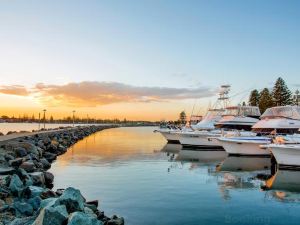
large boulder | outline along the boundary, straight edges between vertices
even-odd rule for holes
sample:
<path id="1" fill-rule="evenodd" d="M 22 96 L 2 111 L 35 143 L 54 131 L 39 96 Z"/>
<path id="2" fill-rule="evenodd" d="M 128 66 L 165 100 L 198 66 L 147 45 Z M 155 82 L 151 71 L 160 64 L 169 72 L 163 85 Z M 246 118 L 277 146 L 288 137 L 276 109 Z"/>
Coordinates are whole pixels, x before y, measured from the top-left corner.
<path id="1" fill-rule="evenodd" d="M 36 186 L 31 186 L 27 187 L 25 190 L 24 188 L 23 194 L 27 196 L 27 198 L 29 198 L 40 197 L 41 195 L 45 190 L 44 188 Z"/>
<path id="2" fill-rule="evenodd" d="M 34 220 L 35 219 L 31 216 L 32 217 L 28 217 L 16 218 L 10 223 L 8 224 L 11 225 L 32 225 L 32 224 Z"/>
<path id="3" fill-rule="evenodd" d="M 15 150 L 15 152 L 18 157 L 23 157 L 27 155 L 27 152 L 25 148 L 21 147 L 17 147 L 13 150 Z"/>
<path id="4" fill-rule="evenodd" d="M 38 196 L 28 199 L 28 203 L 32 206 L 34 210 L 38 210 L 40 206 L 42 199 L 39 197 Z"/>
<path id="5" fill-rule="evenodd" d="M 124 218 L 122 217 L 117 217 L 115 214 L 109 221 L 108 219 L 107 225 L 124 225 Z"/>
<path id="6" fill-rule="evenodd" d="M 25 161 L 27 162 L 23 162 L 20 166 L 20 168 L 24 169 L 26 172 L 34 172 L 36 169 L 35 164 L 31 161 Z"/>
<path id="7" fill-rule="evenodd" d="M 42 172 L 32 172 L 34 173 L 29 173 L 29 175 L 31 178 L 33 182 L 33 185 L 43 186 L 45 184 L 45 180 L 44 173 Z"/>
<path id="8" fill-rule="evenodd" d="M 13 207 L 16 211 L 17 215 L 21 215 L 30 216 L 33 214 L 33 209 L 32 205 L 28 204 L 29 203 L 22 202 L 16 201 L 18 202 L 14 202 Z"/>
<path id="9" fill-rule="evenodd" d="M 48 160 L 48 162 L 50 162 L 54 161 L 57 157 L 57 155 L 49 152 L 46 152 L 43 154 L 44 158 Z"/>
<path id="10" fill-rule="evenodd" d="M 64 205 L 58 205 L 60 206 L 53 207 L 49 207 L 43 208 L 38 216 L 32 225 L 60 225 L 65 224 L 66 220 L 67 222 L 68 214 L 66 208 Z"/>
<path id="11" fill-rule="evenodd" d="M 96 218 L 88 214 L 86 214 L 82 212 L 73 212 L 69 217 L 68 221 L 68 225 L 103 225 L 103 223 Z"/>
<path id="12" fill-rule="evenodd" d="M 11 167 L 0 167 L 0 175 L 6 175 L 13 174 L 15 171 L 15 169 Z"/>
<path id="13" fill-rule="evenodd" d="M 21 191 L 22 193 L 23 187 L 24 189 L 23 183 L 19 177 L 18 175 L 14 174 L 13 176 L 12 174 L 11 180 L 9 186 L 9 188 L 14 195 L 20 195 Z"/>
<path id="14" fill-rule="evenodd" d="M 43 166 L 43 168 L 47 170 L 48 169 L 52 166 L 51 165 L 47 159 L 43 158 L 42 159 L 41 157 L 40 162 Z"/>
<path id="15" fill-rule="evenodd" d="M 71 187 L 68 187 L 58 199 L 59 203 L 65 205 L 69 213 L 71 213 L 77 211 L 83 211 L 84 207 L 84 203 L 85 201 L 79 190 Z"/>
<path id="16" fill-rule="evenodd" d="M 17 159 L 9 160 L 9 165 L 13 167 L 18 167 L 22 164 L 23 160 L 23 158 L 15 158 Z"/>
<path id="17" fill-rule="evenodd" d="M 52 173 L 48 172 L 44 172 L 45 183 L 46 185 L 53 184 L 54 179 L 54 175 Z"/>

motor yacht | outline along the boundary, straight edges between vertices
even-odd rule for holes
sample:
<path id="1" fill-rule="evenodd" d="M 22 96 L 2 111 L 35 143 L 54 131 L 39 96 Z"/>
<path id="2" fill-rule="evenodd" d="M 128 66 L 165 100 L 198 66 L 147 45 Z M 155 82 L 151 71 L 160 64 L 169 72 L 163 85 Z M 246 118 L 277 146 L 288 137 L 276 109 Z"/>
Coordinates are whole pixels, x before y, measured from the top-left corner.
<path id="1" fill-rule="evenodd" d="M 282 139 L 286 143 L 299 143 L 300 140 L 298 139 L 299 135 L 294 133 L 297 133 L 300 127 L 300 106 L 281 106 L 279 107 L 274 107 L 267 109 L 258 122 L 253 125 L 252 130 L 255 134 L 248 137 L 243 136 L 223 137 L 218 138 L 218 140 L 225 150 L 231 155 L 270 155 L 270 151 L 267 146 L 267 145 L 272 143 L 275 136 Z"/>
<path id="2" fill-rule="evenodd" d="M 214 121 L 210 120 L 211 124 L 215 124 L 209 128 L 211 129 L 206 129 L 199 131 L 185 133 L 181 133 L 179 140 L 181 144 L 185 147 L 208 148 L 208 146 L 213 149 L 223 149 L 224 151 L 222 144 L 217 139 L 223 136 L 229 137 L 238 135 L 239 136 L 250 136 L 256 135 L 249 132 L 249 131 L 254 124 L 258 121 L 260 114 L 258 107 L 250 106 L 242 106 L 238 105 L 240 106 L 227 107 L 223 113 L 218 121 L 214 120 Z"/>

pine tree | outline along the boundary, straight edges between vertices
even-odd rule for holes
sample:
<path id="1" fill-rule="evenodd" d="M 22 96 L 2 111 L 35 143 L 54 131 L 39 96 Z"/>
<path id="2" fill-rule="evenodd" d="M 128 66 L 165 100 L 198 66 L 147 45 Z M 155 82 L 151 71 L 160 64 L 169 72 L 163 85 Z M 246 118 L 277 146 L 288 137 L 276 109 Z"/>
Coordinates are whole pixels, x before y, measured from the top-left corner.
<path id="1" fill-rule="evenodd" d="M 185 111 L 182 111 L 179 116 L 179 120 L 181 124 L 185 124 L 186 122 L 186 115 Z"/>
<path id="2" fill-rule="evenodd" d="M 259 102 L 259 93 L 257 89 L 254 89 L 250 94 L 249 101 L 249 105 L 252 106 L 258 106 Z"/>
<path id="3" fill-rule="evenodd" d="M 290 91 L 285 83 L 285 81 L 280 77 L 279 77 L 276 82 L 273 89 L 272 94 L 273 100 L 276 106 L 281 106 L 288 105 L 292 104 L 292 95 L 291 91 Z"/>
<path id="4" fill-rule="evenodd" d="M 274 106 L 274 104 L 272 96 L 268 88 L 265 88 L 260 92 L 259 97 L 259 103 L 258 105 L 261 112 L 262 113 L 264 113 L 266 109 Z"/>

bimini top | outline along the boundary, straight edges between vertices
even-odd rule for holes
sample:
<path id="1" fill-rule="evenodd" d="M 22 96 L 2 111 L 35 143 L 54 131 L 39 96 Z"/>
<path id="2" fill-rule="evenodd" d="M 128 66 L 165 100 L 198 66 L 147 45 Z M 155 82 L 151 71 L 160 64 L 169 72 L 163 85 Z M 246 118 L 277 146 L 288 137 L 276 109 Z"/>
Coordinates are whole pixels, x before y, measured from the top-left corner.
<path id="1" fill-rule="evenodd" d="M 262 119 L 269 118 L 279 118 L 277 117 L 292 119 L 296 120 L 300 120 L 300 106 L 280 106 L 276 107 L 268 108 L 263 114 L 260 118 Z"/>
<path id="2" fill-rule="evenodd" d="M 256 106 L 230 106 L 232 107 L 227 107 L 225 113 L 222 115 L 227 116 L 243 116 L 256 117 L 258 118 L 261 114 L 259 108 Z"/>
<path id="3" fill-rule="evenodd" d="M 222 117 L 223 112 L 224 114 L 224 109 L 209 109 L 207 113 L 203 119 L 198 123 L 196 125 L 192 125 L 192 128 L 198 130 L 210 130 L 215 129 L 214 124 L 219 121 Z"/>

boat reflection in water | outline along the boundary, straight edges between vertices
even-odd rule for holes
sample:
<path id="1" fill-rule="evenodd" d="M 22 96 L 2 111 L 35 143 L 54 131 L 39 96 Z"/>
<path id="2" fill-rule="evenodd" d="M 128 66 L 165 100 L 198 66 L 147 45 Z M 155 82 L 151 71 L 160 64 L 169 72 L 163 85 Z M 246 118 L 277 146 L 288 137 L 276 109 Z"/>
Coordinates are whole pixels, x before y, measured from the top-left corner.
<path id="1" fill-rule="evenodd" d="M 294 201 L 300 201 L 300 171 L 298 170 L 287 170 L 279 169 L 272 177 L 265 182 L 265 186 L 263 187 L 270 191 L 270 194 L 277 199 L 281 201 L 289 201 L 287 202 Z"/>
<path id="2" fill-rule="evenodd" d="M 243 157 L 229 156 L 222 162 L 218 169 L 220 171 L 257 171 L 266 170 L 270 169 L 271 165 L 271 161 L 269 157 Z"/>
<path id="3" fill-rule="evenodd" d="M 225 151 L 221 151 L 217 149 L 216 150 L 208 149 L 210 150 L 200 149 L 187 149 L 183 148 L 178 154 L 176 158 L 176 160 L 181 161 L 195 161 L 201 163 L 219 163 L 223 161 L 226 158 L 227 154 Z"/>
<path id="4" fill-rule="evenodd" d="M 262 181 L 257 179 L 258 174 L 262 174 L 268 176 L 269 176 L 270 172 L 271 162 L 270 158 L 266 157 L 244 157 L 228 156 L 221 164 L 217 166 L 217 171 L 222 174 L 221 179 L 218 180 L 219 190 L 222 196 L 226 200 L 231 199 L 230 190 L 235 189 L 233 190 L 240 189 L 257 189 L 262 185 Z"/>
<path id="5" fill-rule="evenodd" d="M 172 153 L 177 153 L 182 149 L 182 145 L 178 144 L 167 143 L 161 150 L 161 152 Z"/>

